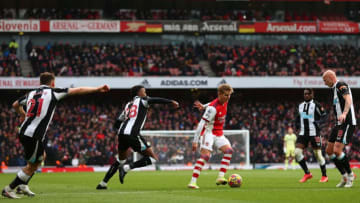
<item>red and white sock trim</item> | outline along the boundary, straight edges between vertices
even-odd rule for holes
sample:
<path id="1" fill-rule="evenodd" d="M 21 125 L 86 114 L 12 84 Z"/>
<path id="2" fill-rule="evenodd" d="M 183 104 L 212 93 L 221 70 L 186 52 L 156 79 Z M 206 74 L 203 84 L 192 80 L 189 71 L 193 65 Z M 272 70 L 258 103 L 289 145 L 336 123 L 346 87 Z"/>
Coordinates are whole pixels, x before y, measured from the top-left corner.
<path id="1" fill-rule="evenodd" d="M 203 158 L 199 158 L 201 159 L 198 159 L 194 167 L 193 173 L 192 177 L 194 178 L 198 178 L 202 169 L 206 162 Z"/>
<path id="2" fill-rule="evenodd" d="M 224 176 L 227 171 L 227 169 L 230 163 L 230 161 L 232 157 L 232 153 L 228 153 L 230 154 L 224 154 L 224 155 L 221 161 L 221 167 L 219 173 L 219 177 L 224 177 Z"/>

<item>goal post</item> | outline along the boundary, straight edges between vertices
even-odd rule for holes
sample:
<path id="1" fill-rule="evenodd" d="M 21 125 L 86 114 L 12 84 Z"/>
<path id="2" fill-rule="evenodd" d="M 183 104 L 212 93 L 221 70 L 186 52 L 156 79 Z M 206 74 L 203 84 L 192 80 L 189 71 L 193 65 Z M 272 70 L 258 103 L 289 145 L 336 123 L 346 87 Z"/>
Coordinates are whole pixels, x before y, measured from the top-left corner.
<path id="1" fill-rule="evenodd" d="M 195 155 L 192 151 L 192 143 L 195 132 L 195 130 L 143 130 L 140 134 L 145 137 L 146 141 L 152 146 L 153 150 L 159 157 L 159 164 L 173 165 L 178 164 L 186 164 L 190 163 L 194 164 L 195 158 L 199 158 L 199 148 Z M 241 168 L 251 168 L 250 161 L 250 135 L 249 130 L 223 130 L 224 134 L 229 140 L 234 150 L 233 156 L 231 162 L 230 168 L 236 169 Z M 219 164 L 222 157 L 222 153 L 218 150 L 214 149 L 212 156 L 209 162 L 214 165 Z M 134 159 L 137 159 L 135 152 Z"/>

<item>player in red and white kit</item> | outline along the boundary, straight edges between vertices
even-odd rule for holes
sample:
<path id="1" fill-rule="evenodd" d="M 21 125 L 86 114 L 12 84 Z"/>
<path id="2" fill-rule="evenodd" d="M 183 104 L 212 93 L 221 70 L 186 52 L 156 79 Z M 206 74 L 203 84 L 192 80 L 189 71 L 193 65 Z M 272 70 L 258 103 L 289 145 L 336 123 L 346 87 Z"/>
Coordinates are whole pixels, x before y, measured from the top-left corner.
<path id="1" fill-rule="evenodd" d="M 233 150 L 228 139 L 224 136 L 223 132 L 223 128 L 227 112 L 227 105 L 233 90 L 231 86 L 227 84 L 223 84 L 218 87 L 218 98 L 207 104 L 203 105 L 199 102 L 195 102 L 195 107 L 202 109 L 207 108 L 201 120 L 198 125 L 194 138 L 192 146 L 192 150 L 196 151 L 199 142 L 200 144 L 200 157 L 195 164 L 192 176 L 191 181 L 188 186 L 189 188 L 198 189 L 199 187 L 196 182 L 199 176 L 201 171 L 205 164 L 209 159 L 214 146 L 222 151 L 224 155 L 221 161 L 221 166 L 218 177 L 216 180 L 216 185 L 224 185 L 228 183 L 224 176 L 230 163 L 232 156 Z"/>

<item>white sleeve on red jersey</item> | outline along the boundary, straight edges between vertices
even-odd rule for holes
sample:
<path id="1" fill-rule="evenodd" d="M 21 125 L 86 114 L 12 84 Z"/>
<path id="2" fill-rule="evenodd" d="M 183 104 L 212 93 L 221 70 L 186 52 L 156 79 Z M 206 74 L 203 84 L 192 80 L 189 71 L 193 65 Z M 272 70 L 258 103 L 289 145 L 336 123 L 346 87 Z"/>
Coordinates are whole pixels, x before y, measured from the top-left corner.
<path id="1" fill-rule="evenodd" d="M 203 106 L 205 109 L 209 106 L 211 102 L 210 102 L 206 104 L 203 104 Z"/>
<path id="2" fill-rule="evenodd" d="M 198 143 L 200 135 L 205 125 L 206 121 L 202 119 L 201 120 L 199 123 L 195 132 L 193 143 Z"/>
<path id="3" fill-rule="evenodd" d="M 216 113 L 216 109 L 212 106 L 208 106 L 206 109 L 205 113 L 204 113 L 202 118 L 198 125 L 197 129 L 196 129 L 193 142 L 196 143 L 198 142 L 200 135 L 203 130 L 204 127 L 207 122 L 211 122 L 215 117 Z"/>
<path id="4" fill-rule="evenodd" d="M 202 117 L 202 119 L 208 122 L 212 121 L 215 117 L 216 113 L 216 108 L 212 106 L 208 106 Z"/>

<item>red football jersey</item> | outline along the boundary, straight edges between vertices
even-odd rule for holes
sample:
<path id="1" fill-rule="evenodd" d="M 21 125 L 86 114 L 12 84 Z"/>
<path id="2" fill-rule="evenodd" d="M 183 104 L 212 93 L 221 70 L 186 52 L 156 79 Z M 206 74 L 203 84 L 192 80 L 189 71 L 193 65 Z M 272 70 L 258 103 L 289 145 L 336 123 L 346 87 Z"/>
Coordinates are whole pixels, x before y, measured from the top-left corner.
<path id="1" fill-rule="evenodd" d="M 219 103 L 218 99 L 214 99 L 209 105 L 206 109 L 206 110 L 202 118 L 203 119 L 208 122 L 207 123 L 205 127 L 207 131 L 211 131 L 214 135 L 218 136 L 222 136 L 223 134 L 223 127 L 225 122 L 227 111 L 227 106 L 228 102 L 221 104 Z"/>

